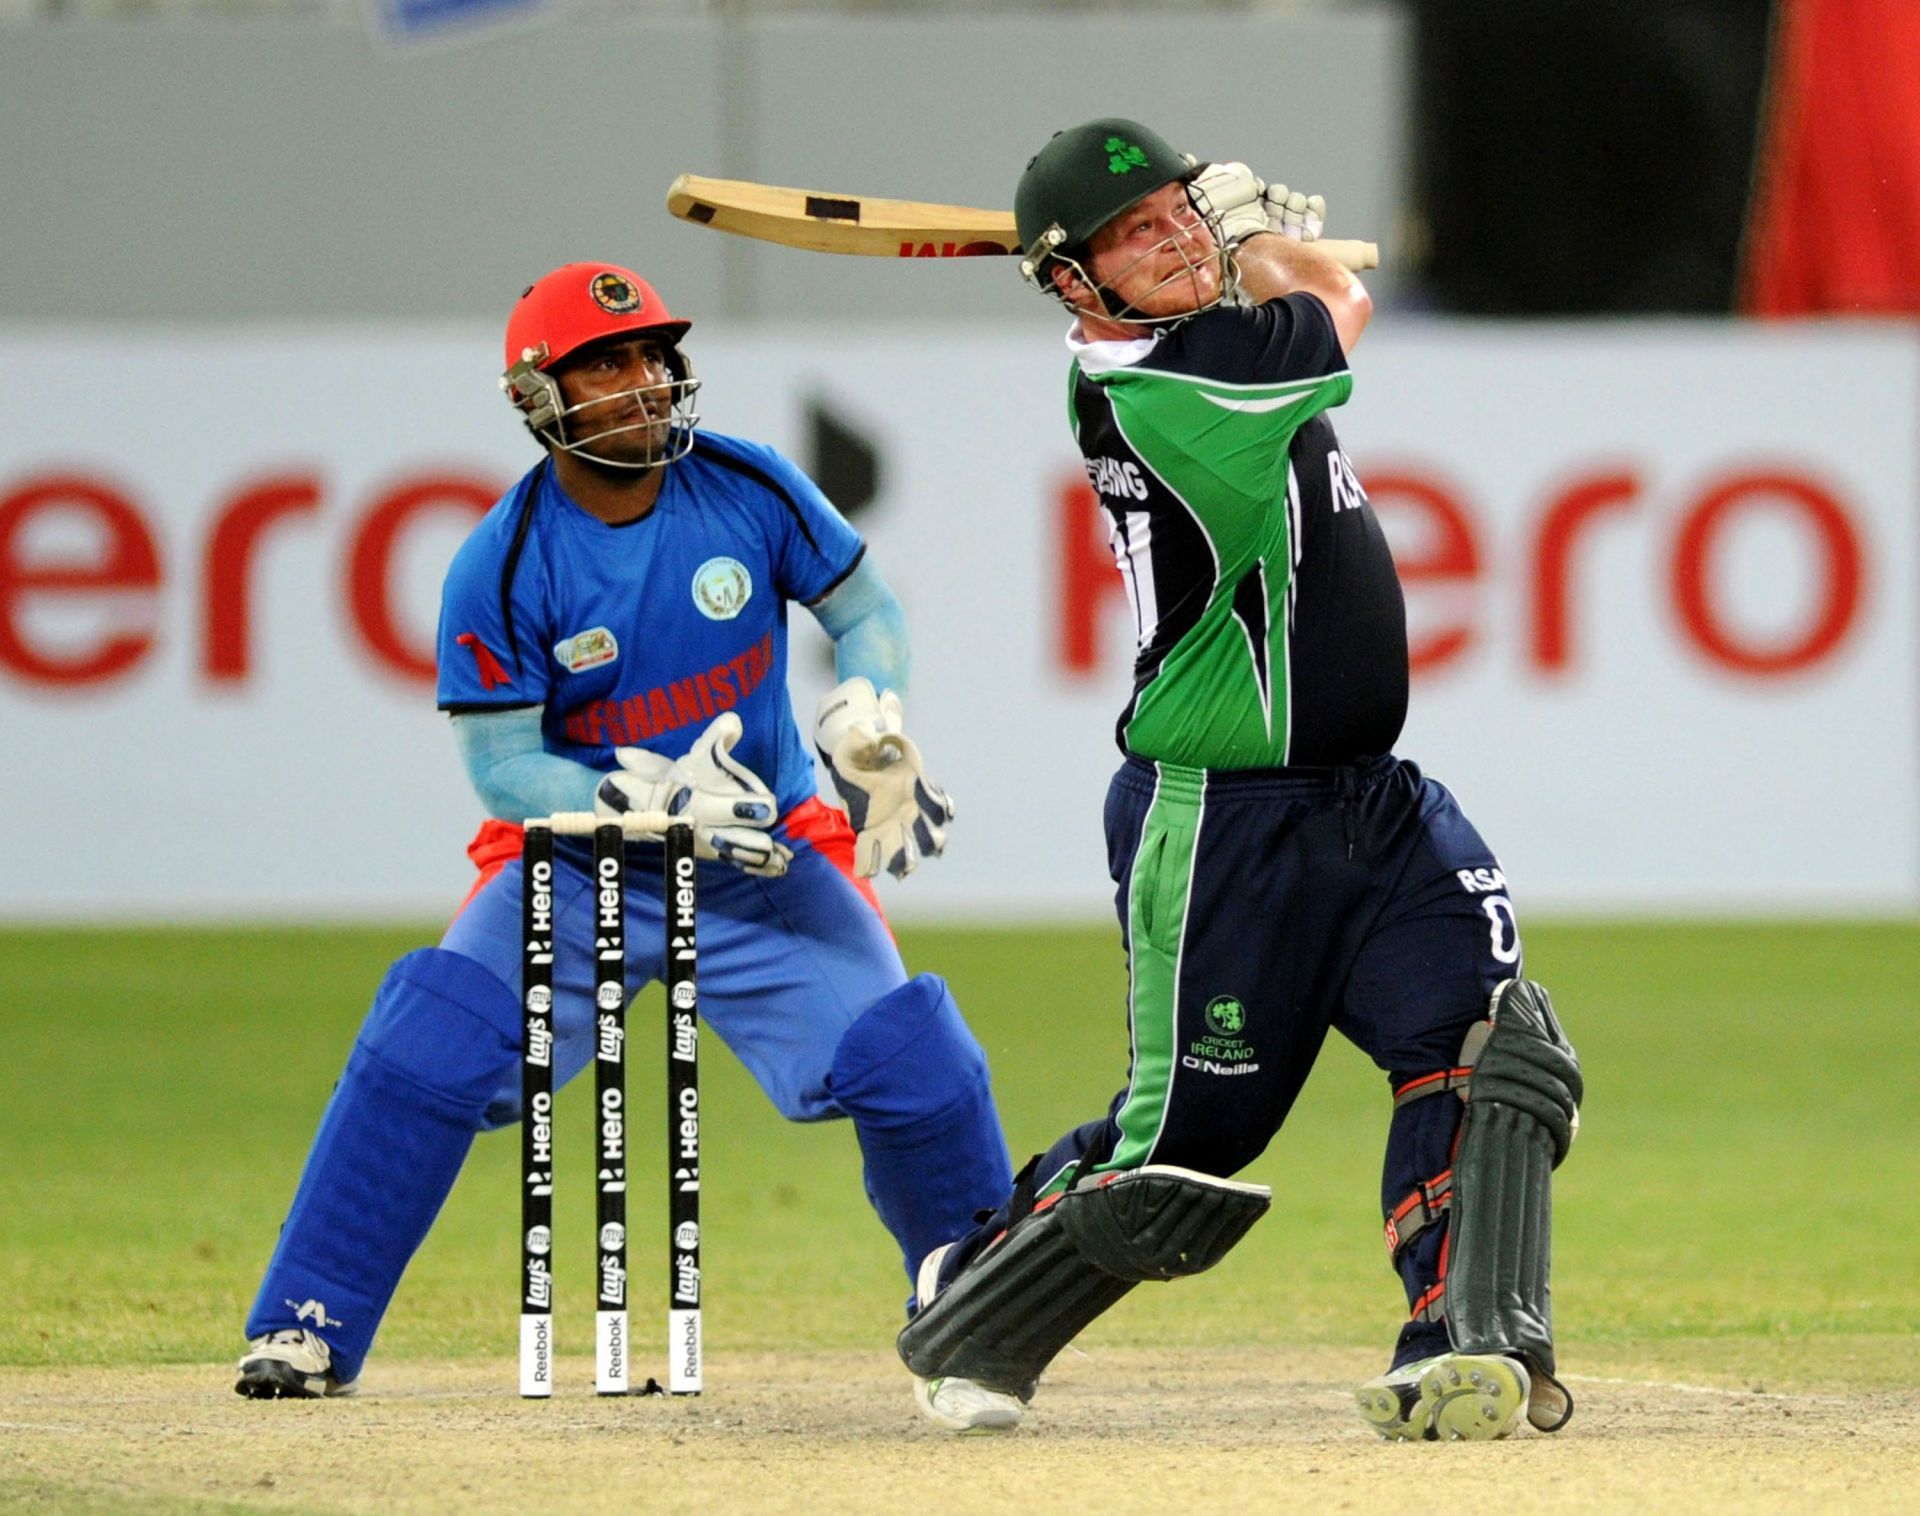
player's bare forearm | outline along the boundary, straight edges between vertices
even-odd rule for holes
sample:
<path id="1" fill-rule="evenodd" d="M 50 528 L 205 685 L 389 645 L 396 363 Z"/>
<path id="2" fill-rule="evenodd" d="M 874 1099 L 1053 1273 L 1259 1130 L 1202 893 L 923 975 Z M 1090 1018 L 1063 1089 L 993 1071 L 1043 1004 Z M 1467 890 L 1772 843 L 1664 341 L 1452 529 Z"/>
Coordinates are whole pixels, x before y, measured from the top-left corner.
<path id="1" fill-rule="evenodd" d="M 1242 287 L 1258 304 L 1300 291 L 1316 294 L 1329 309 L 1344 352 L 1352 352 L 1373 314 L 1371 297 L 1355 274 L 1318 246 L 1268 233 L 1249 237 L 1234 250 Z"/>

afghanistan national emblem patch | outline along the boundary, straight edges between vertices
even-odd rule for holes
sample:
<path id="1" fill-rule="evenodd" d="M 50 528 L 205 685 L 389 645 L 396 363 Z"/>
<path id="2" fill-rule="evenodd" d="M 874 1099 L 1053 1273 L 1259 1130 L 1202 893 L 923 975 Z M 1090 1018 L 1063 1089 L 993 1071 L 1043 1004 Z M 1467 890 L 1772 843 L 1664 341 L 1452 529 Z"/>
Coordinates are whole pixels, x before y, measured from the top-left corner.
<path id="1" fill-rule="evenodd" d="M 595 302 L 603 309 L 613 314 L 628 314 L 639 310 L 642 305 L 642 297 L 631 281 L 621 274 L 609 271 L 598 274 L 591 283 L 590 291 Z"/>
<path id="2" fill-rule="evenodd" d="M 751 575 L 745 566 L 734 558 L 723 556 L 709 559 L 699 567 L 692 580 L 692 597 L 699 611 L 709 619 L 720 621 L 730 620 L 738 616 L 751 597 L 753 590 Z"/>

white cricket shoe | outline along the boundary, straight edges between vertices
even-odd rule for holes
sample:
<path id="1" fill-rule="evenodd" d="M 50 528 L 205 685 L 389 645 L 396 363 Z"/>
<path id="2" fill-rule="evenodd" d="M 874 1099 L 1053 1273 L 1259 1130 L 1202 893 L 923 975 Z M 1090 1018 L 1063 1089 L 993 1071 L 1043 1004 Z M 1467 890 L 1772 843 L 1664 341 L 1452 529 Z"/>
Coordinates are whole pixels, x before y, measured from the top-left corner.
<path id="1" fill-rule="evenodd" d="M 1011 1429 L 1020 1423 L 1025 1408 L 1017 1395 L 988 1389 L 968 1379 L 951 1376 L 923 1379 L 916 1376 L 914 1380 L 915 1405 L 927 1419 L 945 1430 L 963 1433 L 986 1433 Z"/>
<path id="2" fill-rule="evenodd" d="M 1431 1418 L 1431 1436 L 1439 1440 L 1493 1440 L 1508 1437 L 1519 1424 L 1531 1391 L 1531 1377 L 1520 1361 L 1504 1355 L 1451 1353 L 1428 1366 L 1420 1379 L 1420 1396 Z"/>
<path id="3" fill-rule="evenodd" d="M 332 1373 L 330 1348 L 323 1339 L 302 1329 L 273 1331 L 251 1340 L 247 1351 L 239 1363 L 235 1392 L 244 1397 L 264 1399 L 334 1397 L 354 1394 L 356 1382 L 340 1383 Z"/>
<path id="4" fill-rule="evenodd" d="M 1438 1436 L 1432 1429 L 1430 1409 L 1421 1396 L 1421 1379 L 1427 1370 L 1439 1364 L 1450 1355 L 1442 1354 L 1414 1362 L 1365 1382 L 1355 1392 L 1356 1405 L 1362 1418 L 1386 1440 L 1434 1440 Z"/>
<path id="5" fill-rule="evenodd" d="M 946 1430 L 964 1433 L 985 1433 L 1017 1427 L 1024 1415 L 1024 1403 L 1014 1394 L 992 1390 L 959 1376 L 942 1376 L 926 1379 L 914 1376 L 914 1404 L 928 1420 Z M 946 1244 L 926 1255 L 916 1274 L 915 1304 L 922 1306 L 929 1304 L 938 1292 L 939 1267 L 953 1244 Z"/>

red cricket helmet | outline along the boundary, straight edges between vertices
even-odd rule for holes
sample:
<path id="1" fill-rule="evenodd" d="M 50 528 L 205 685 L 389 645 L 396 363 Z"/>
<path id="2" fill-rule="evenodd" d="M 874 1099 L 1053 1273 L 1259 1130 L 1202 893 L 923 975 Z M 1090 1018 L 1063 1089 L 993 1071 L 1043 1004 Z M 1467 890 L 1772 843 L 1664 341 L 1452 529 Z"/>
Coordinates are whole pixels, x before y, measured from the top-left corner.
<path id="1" fill-rule="evenodd" d="M 677 346 L 692 322 L 674 319 L 654 288 L 629 269 L 606 263 L 572 263 L 555 269 L 527 287 L 511 313 L 506 327 L 505 366 L 508 370 L 530 357 L 542 371 L 588 343 L 608 337 L 637 332 L 658 333 L 667 343 Z M 535 356 L 544 345 L 545 357 Z"/>
<path id="2" fill-rule="evenodd" d="M 506 368 L 499 384 L 535 436 L 547 445 L 614 467 L 642 470 L 686 456 L 700 418 L 690 405 L 699 383 L 678 344 L 692 323 L 674 318 L 654 289 L 631 270 L 604 263 L 571 263 L 554 270 L 527 287 L 508 318 L 505 341 Z M 621 460 L 586 451 L 593 439 L 576 440 L 569 436 L 568 417 L 618 397 L 603 397 L 570 407 L 564 403 L 559 383 L 549 370 L 593 342 L 636 334 L 659 338 L 672 381 L 649 390 L 664 390 L 672 405 L 672 425 L 663 449 L 640 459 Z M 596 433 L 602 441 L 622 434 L 648 430 L 653 423 L 643 422 Z"/>

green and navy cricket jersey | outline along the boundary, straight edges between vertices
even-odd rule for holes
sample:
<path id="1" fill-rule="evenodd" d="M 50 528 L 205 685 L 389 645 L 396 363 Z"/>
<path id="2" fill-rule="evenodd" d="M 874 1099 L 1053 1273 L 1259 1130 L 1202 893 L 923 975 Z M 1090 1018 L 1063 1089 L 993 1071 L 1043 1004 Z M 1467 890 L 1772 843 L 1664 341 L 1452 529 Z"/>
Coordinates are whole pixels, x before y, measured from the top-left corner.
<path id="1" fill-rule="evenodd" d="M 545 461 L 536 466 L 484 517 L 456 555 L 444 584 L 439 636 L 439 706 L 453 713 L 541 706 L 545 750 L 603 772 L 615 768 L 614 747 L 638 746 L 678 758 L 719 713 L 737 709 L 745 730 L 734 756 L 768 783 L 783 815 L 816 793 L 814 759 L 796 726 L 787 687 L 787 604 L 818 602 L 852 572 L 865 550 L 859 536 L 804 473 L 772 447 L 701 431 L 690 454 L 668 466 L 654 510 L 638 520 L 609 526 L 572 502 Z"/>
<path id="2" fill-rule="evenodd" d="M 1069 411 L 1137 623 L 1134 689 L 1116 732 L 1123 751 L 1200 770 L 1324 766 L 1389 752 L 1405 720 L 1408 675 L 1404 602 L 1384 535 L 1324 412 L 1348 399 L 1352 383 L 1331 317 L 1318 296 L 1298 293 L 1254 307 L 1221 306 L 1135 341 L 1068 342 L 1074 353 Z"/>

